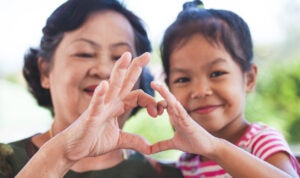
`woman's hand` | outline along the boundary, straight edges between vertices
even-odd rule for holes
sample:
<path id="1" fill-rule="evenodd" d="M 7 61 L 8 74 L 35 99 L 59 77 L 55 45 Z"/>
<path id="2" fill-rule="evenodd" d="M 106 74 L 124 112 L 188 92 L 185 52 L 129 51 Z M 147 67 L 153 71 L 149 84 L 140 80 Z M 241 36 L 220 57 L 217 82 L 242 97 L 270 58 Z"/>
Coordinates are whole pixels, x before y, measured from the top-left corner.
<path id="1" fill-rule="evenodd" d="M 150 56 L 148 53 L 143 54 L 142 56 L 138 57 L 131 62 L 131 57 L 130 53 L 125 53 L 116 63 L 111 74 L 109 81 L 102 81 L 96 89 L 87 110 L 69 127 L 61 133 L 65 135 L 66 147 L 65 153 L 68 159 L 73 160 L 79 160 L 85 157 L 96 156 L 121 148 L 128 148 L 137 150 L 146 154 L 150 154 L 150 147 L 148 142 L 140 136 L 124 132 L 119 128 L 118 121 L 118 117 L 128 110 L 138 106 L 146 107 L 148 112 L 151 116 L 155 117 L 162 112 L 162 108 L 158 110 L 155 100 L 150 96 L 140 90 L 132 90 L 141 73 L 143 67 L 149 62 Z"/>
<path id="2" fill-rule="evenodd" d="M 197 154 L 205 155 L 213 152 L 214 146 L 218 139 L 209 133 L 192 119 L 176 98 L 171 94 L 165 86 L 152 82 L 151 85 L 153 89 L 160 93 L 161 96 L 165 99 L 164 104 L 160 105 L 164 105 L 168 113 L 170 121 L 175 130 L 174 137 L 170 139 L 161 141 L 153 144 L 151 149 L 151 153 L 155 153 L 166 150 L 173 149 L 178 149 L 187 152 Z"/>
<path id="3" fill-rule="evenodd" d="M 154 117 L 163 113 L 162 105 L 156 103 L 154 98 L 139 90 L 132 90 L 141 73 L 143 67 L 149 62 L 150 56 L 148 53 L 142 55 L 136 58 L 131 62 L 131 57 L 130 53 L 125 53 L 115 64 L 109 81 L 102 81 L 95 90 L 93 96 L 89 105 L 85 112 L 73 123 L 67 128 L 45 143 L 20 172 L 16 177 L 63 177 L 68 170 L 79 160 L 86 157 L 96 156 L 101 155 L 119 148 L 128 148 L 137 150 L 146 154 L 150 154 L 151 148 L 148 142 L 140 136 L 123 132 L 119 127 L 117 118 L 125 112 L 137 106 L 146 107 L 149 114 Z"/>

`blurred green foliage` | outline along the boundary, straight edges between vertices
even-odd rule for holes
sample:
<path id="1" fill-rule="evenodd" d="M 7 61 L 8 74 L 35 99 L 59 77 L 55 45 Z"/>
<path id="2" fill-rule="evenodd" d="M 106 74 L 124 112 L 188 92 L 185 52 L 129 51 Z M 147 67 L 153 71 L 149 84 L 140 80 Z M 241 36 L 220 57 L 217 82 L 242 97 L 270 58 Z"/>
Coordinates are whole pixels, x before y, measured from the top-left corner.
<path id="1" fill-rule="evenodd" d="M 259 77 L 256 90 L 254 94 L 250 94 L 248 98 L 247 108 L 246 112 L 247 118 L 251 121 L 261 121 L 273 126 L 277 128 L 283 132 L 287 139 L 291 142 L 300 142 L 300 57 L 294 59 L 284 59 L 282 63 L 274 63 L 266 65 L 263 67 L 261 67 L 263 73 L 262 77 Z"/>

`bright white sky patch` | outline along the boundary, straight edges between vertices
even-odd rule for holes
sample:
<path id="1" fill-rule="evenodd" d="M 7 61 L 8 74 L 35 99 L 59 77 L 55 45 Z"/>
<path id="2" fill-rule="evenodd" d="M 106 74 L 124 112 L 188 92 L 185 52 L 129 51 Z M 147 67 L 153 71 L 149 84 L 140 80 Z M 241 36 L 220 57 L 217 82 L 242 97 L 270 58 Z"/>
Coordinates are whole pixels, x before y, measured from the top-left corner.
<path id="1" fill-rule="evenodd" d="M 41 35 L 41 30 L 44 25 L 47 18 L 53 10 L 65 0 L 10 0 L 2 4 L 0 8 L 0 19 L 1 23 L 0 34 L 0 77 L 5 73 L 19 71 L 23 64 L 23 57 L 25 52 L 29 47 L 38 45 Z M 222 8 L 234 11 L 243 17 L 249 25 L 254 39 L 254 43 L 264 43 L 277 42 L 282 39 L 281 29 L 279 24 L 278 17 L 285 0 L 263 0 L 265 1 L 257 0 L 248 1 L 232 0 L 206 0 L 204 2 L 207 8 Z M 143 19 L 147 27 L 150 37 L 153 42 L 153 45 L 159 44 L 164 31 L 169 24 L 174 20 L 177 14 L 181 10 L 182 4 L 187 1 L 181 0 L 122 0 L 125 4 L 125 5 Z"/>

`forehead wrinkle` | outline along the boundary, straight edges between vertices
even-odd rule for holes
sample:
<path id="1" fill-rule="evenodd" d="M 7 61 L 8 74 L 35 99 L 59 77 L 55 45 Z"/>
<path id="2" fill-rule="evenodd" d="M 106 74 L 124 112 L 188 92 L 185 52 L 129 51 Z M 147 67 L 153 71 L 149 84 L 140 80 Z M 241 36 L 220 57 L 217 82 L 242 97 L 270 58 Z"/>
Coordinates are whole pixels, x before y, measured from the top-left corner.
<path id="1" fill-rule="evenodd" d="M 100 47 L 101 49 L 101 45 L 94 41 L 86 38 L 79 38 L 81 39 L 77 39 L 71 43 L 82 42 L 83 42 L 87 43 L 95 48 L 99 49 Z M 121 47 L 128 47 L 129 49 L 133 49 L 133 48 L 129 43 L 125 42 L 118 42 L 116 43 L 111 45 L 110 48 L 113 49 Z"/>

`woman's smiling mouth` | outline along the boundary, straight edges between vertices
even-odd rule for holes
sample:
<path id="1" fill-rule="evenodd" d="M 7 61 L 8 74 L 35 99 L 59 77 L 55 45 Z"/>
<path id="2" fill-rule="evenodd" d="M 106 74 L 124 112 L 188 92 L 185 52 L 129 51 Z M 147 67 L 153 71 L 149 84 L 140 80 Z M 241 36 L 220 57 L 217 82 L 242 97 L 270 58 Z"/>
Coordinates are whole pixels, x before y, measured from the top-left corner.
<path id="1" fill-rule="evenodd" d="M 84 93 L 85 92 L 90 96 L 92 96 L 94 92 L 96 87 L 98 86 L 96 85 L 90 85 L 92 86 L 88 86 L 88 87 L 84 89 Z"/>

